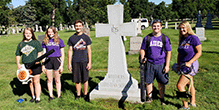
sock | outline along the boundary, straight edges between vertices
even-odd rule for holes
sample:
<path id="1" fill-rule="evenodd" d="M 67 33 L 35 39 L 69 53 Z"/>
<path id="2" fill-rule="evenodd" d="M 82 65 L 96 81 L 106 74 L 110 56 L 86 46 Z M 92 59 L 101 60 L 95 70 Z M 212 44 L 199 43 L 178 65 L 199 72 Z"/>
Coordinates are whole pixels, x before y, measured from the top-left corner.
<path id="1" fill-rule="evenodd" d="M 37 101 L 40 101 L 40 98 L 36 98 Z"/>
<path id="2" fill-rule="evenodd" d="M 32 96 L 33 99 L 35 99 L 35 96 Z"/>

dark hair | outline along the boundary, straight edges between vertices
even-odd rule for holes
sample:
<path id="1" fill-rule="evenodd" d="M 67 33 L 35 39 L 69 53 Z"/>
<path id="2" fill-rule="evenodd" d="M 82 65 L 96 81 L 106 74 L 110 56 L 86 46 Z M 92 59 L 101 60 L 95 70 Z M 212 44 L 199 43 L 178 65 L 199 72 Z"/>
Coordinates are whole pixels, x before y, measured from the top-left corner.
<path id="1" fill-rule="evenodd" d="M 83 27 L 83 21 L 79 19 L 75 21 L 74 24 L 75 27 L 75 24 L 80 23 L 81 23 Z"/>
<path id="2" fill-rule="evenodd" d="M 154 21 L 153 19 L 152 25 L 155 23 L 160 23 L 162 26 L 161 20 L 159 19 L 155 19 Z"/>
<path id="3" fill-rule="evenodd" d="M 32 35 L 32 39 L 35 40 L 37 40 L 34 34 L 34 32 L 32 28 L 28 27 L 26 27 L 23 32 L 23 40 L 22 41 L 26 40 L 25 34 L 25 30 L 29 30 L 30 31 Z"/>

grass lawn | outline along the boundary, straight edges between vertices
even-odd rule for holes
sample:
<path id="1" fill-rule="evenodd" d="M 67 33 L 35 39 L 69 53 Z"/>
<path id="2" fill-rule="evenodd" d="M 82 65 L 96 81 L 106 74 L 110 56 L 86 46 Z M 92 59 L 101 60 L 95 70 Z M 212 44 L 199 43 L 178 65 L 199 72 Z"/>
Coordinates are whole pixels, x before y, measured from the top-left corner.
<path id="1" fill-rule="evenodd" d="M 61 78 L 62 86 L 62 99 L 56 98 L 56 90 L 54 85 L 54 94 L 55 98 L 52 102 L 48 103 L 48 92 L 46 82 L 46 75 L 42 73 L 41 76 L 41 83 L 42 89 L 41 98 L 41 102 L 37 104 L 28 102 L 31 98 L 29 89 L 28 85 L 23 85 L 17 80 L 16 75 L 16 70 L 17 70 L 15 57 L 15 53 L 17 45 L 22 39 L 22 34 L 11 35 L 7 36 L 1 36 L 0 39 L 0 95 L 0 109 L 62 109 L 85 110 L 90 109 L 94 110 L 111 109 L 122 109 L 117 100 L 109 99 L 101 99 L 93 101 L 89 103 L 85 102 L 83 99 L 75 100 L 75 93 L 76 95 L 75 86 L 71 80 L 71 74 L 68 70 L 67 59 L 68 48 L 67 43 L 68 38 L 75 32 L 69 31 L 61 31 L 63 32 L 58 32 L 61 37 L 66 45 L 65 50 L 65 56 L 64 71 Z M 194 75 L 194 80 L 196 91 L 196 101 L 197 107 L 195 108 L 191 107 L 191 109 L 214 109 L 212 110 L 219 109 L 219 87 L 217 82 L 219 78 L 219 63 L 218 59 L 219 55 L 219 30 L 214 29 L 212 30 L 206 30 L 205 35 L 208 40 L 201 42 L 203 47 L 203 51 L 202 55 L 199 60 L 199 64 L 200 66 L 199 71 L 195 77 Z M 92 68 L 90 71 L 89 92 L 103 79 L 107 72 L 108 58 L 108 37 L 104 37 L 98 38 L 95 37 L 95 31 L 92 30 L 90 34 L 92 39 Z M 174 97 L 173 94 L 174 90 L 176 90 L 176 84 L 178 80 L 179 76 L 171 70 L 170 70 L 169 74 L 170 80 L 168 85 L 166 86 L 165 99 L 169 104 L 165 106 L 160 105 L 158 90 L 156 80 L 154 86 L 154 90 L 153 94 L 154 100 L 151 104 L 141 104 L 125 102 L 122 106 L 125 109 L 132 109 L 136 110 L 145 109 L 155 109 L 174 110 L 182 106 L 182 102 Z M 178 38 L 178 30 L 170 29 L 163 29 L 162 32 L 170 38 L 172 44 L 172 48 L 171 67 L 175 63 L 177 58 Z M 136 80 L 140 81 L 139 65 L 138 60 L 138 55 L 126 55 L 127 61 L 128 69 L 131 74 Z M 144 29 L 142 37 L 153 31 L 150 29 Z M 127 36 L 128 41 L 125 41 L 126 52 L 129 51 L 129 37 Z M 27 101 L 20 103 L 16 101 L 19 98 L 27 98 Z M 45 33 L 37 32 L 35 36 L 41 35 Z"/>

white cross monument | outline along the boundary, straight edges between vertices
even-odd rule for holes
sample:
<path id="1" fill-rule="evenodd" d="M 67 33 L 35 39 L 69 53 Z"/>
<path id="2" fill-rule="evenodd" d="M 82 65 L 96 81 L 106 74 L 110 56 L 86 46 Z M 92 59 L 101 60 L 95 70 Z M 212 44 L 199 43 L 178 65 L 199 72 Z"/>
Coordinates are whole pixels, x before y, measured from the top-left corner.
<path id="1" fill-rule="evenodd" d="M 90 94 L 90 100 L 93 100 L 97 98 L 111 98 L 116 99 L 122 101 L 136 102 L 141 103 L 140 98 L 140 90 L 138 87 L 138 81 L 131 77 L 130 73 L 128 73 L 126 60 L 125 49 L 124 45 L 122 41 L 121 36 L 136 36 L 137 34 L 137 27 L 136 29 L 137 24 L 136 22 L 124 23 L 123 22 L 123 5 L 119 4 L 121 5 L 107 5 L 108 15 L 108 20 L 109 24 L 95 24 L 96 37 L 100 37 L 109 36 L 109 41 L 108 62 L 108 72 L 105 77 L 98 85 Z"/>

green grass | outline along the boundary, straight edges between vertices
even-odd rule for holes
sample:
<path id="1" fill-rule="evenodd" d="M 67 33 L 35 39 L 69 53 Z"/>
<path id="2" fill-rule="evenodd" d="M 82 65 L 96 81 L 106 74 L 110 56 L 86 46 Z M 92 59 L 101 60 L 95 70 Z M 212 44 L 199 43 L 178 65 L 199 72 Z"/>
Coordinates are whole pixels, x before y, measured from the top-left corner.
<path id="1" fill-rule="evenodd" d="M 15 57 L 15 53 L 17 45 L 22 39 L 22 34 L 11 35 L 7 36 L 1 36 L 0 39 L 0 95 L 0 109 L 64 109 L 85 110 L 90 109 L 94 110 L 111 109 L 123 109 L 119 107 L 118 101 L 111 99 L 101 99 L 87 103 L 83 99 L 78 100 L 74 100 L 75 89 L 75 85 L 71 81 L 71 74 L 67 68 L 67 55 L 68 49 L 67 42 L 68 38 L 75 32 L 69 31 L 61 31 L 63 32 L 58 32 L 61 37 L 66 45 L 65 50 L 65 56 L 64 71 L 61 78 L 62 84 L 62 99 L 56 99 L 56 90 L 54 86 L 54 92 L 55 98 L 52 102 L 48 103 L 48 92 L 46 84 L 46 75 L 42 73 L 41 76 L 41 87 L 42 85 L 41 101 L 39 104 L 31 103 L 27 101 L 20 103 L 16 101 L 19 98 L 27 98 L 27 100 L 30 100 L 30 93 L 29 89 L 27 85 L 22 85 L 16 78 L 16 70 L 17 70 Z M 204 42 L 201 42 L 203 47 L 203 53 L 199 60 L 200 67 L 199 72 L 194 78 L 194 80 L 196 91 L 196 101 L 197 107 L 192 109 L 219 109 L 219 89 L 218 82 L 219 64 L 218 60 L 219 54 L 219 30 L 213 29 L 215 30 L 206 30 L 205 33 L 206 37 L 208 40 Z M 90 71 L 89 92 L 103 79 L 107 72 L 108 58 L 108 37 L 104 37 L 98 38 L 95 37 L 95 31 L 91 31 L 90 35 L 92 39 L 92 68 Z M 161 106 L 158 98 L 159 96 L 157 88 L 157 84 L 155 80 L 154 87 L 154 95 L 153 93 L 154 101 L 150 104 L 141 104 L 125 102 L 122 106 L 126 109 L 138 110 L 143 109 L 155 109 L 174 110 L 181 106 L 182 106 L 182 102 L 179 100 L 173 97 L 173 93 L 176 88 L 176 84 L 178 80 L 179 76 L 171 70 L 169 76 L 170 74 L 170 79 L 169 83 L 166 87 L 165 98 L 169 103 L 169 104 L 165 106 Z M 172 49 L 171 66 L 176 62 L 177 54 L 178 34 L 178 30 L 170 29 L 163 29 L 162 32 L 170 38 L 172 45 Z M 127 61 L 128 69 L 131 74 L 136 80 L 140 81 L 139 70 L 138 55 L 126 55 Z M 142 37 L 153 31 L 149 28 L 142 31 L 143 33 Z M 129 37 L 127 36 L 128 41 L 125 41 L 126 52 L 129 51 Z M 36 36 L 44 34 L 44 33 L 37 32 Z"/>

